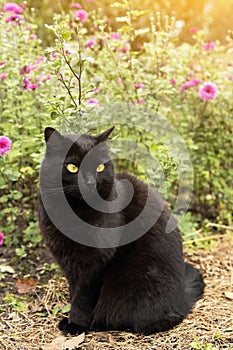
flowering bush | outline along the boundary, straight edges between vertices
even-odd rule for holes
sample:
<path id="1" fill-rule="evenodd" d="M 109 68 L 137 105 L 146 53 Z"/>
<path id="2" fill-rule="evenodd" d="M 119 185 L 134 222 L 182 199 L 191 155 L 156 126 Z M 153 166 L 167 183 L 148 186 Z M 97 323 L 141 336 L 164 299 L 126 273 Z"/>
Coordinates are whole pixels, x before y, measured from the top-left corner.
<path id="1" fill-rule="evenodd" d="M 126 8 L 124 16 L 117 18 L 118 24 L 122 22 L 122 26 L 117 32 L 113 30 L 107 19 L 90 12 L 85 22 L 75 22 L 73 8 L 66 18 L 58 19 L 55 26 L 50 27 L 58 39 L 57 46 L 50 49 L 59 53 L 50 66 L 62 83 L 63 91 L 62 101 L 66 100 L 66 105 L 62 102 L 62 111 L 66 113 L 75 124 L 75 111 L 82 110 L 83 106 L 93 106 L 122 101 L 158 112 L 174 124 L 186 142 L 190 152 L 195 172 L 194 191 L 191 209 L 194 215 L 202 221 L 206 219 L 228 223 L 232 223 L 233 195 L 230 182 L 233 177 L 231 149 L 233 145 L 232 130 L 233 123 L 232 108 L 232 41 L 230 34 L 227 38 L 227 45 L 223 46 L 218 42 L 209 41 L 202 30 L 193 27 L 190 31 L 194 45 L 184 44 L 177 46 L 175 42 L 178 34 L 175 18 L 166 17 L 164 26 L 159 16 L 151 19 L 151 26 L 140 30 L 135 25 L 143 12 L 130 9 L 126 0 L 120 9 Z M 138 143 L 160 152 L 161 161 L 170 185 L 170 193 L 175 193 L 176 188 L 174 164 L 169 163 L 166 150 L 148 135 L 138 133 L 135 129 L 133 138 Z M 149 117 L 129 119 L 125 115 L 125 123 L 155 127 L 157 122 Z M 155 173 L 149 168 L 151 184 L 156 185 Z M 143 36 L 146 32 L 151 38 L 151 42 L 143 42 Z M 52 113 L 59 115 L 59 110 L 54 102 Z M 71 56 L 64 55 L 67 47 L 71 50 Z M 77 125 L 82 123 L 81 113 Z M 135 40 L 138 44 L 137 48 L 133 47 Z M 133 131 L 128 130 L 128 138 Z M 83 127 L 88 125 L 85 120 Z M 115 6 L 120 6 L 118 2 Z"/>
<path id="2" fill-rule="evenodd" d="M 34 15 L 32 10 L 22 5 L 0 1 L 0 29 L 1 33 L 0 42 L 1 49 L 0 76 L 0 136 L 0 151 L 0 161 L 1 165 L 0 174 L 0 226 L 4 231 L 6 244 L 22 241 L 22 232 L 37 218 L 36 207 L 38 172 L 40 161 L 40 154 L 42 150 L 41 134 L 44 124 L 50 119 L 41 101 L 41 96 L 47 93 L 51 82 L 45 63 L 44 53 L 41 47 L 41 43 L 36 34 L 37 28 L 34 21 Z M 30 231 L 30 241 L 39 240 L 38 228 Z M 27 239 L 26 234 L 23 239 Z"/>
<path id="3" fill-rule="evenodd" d="M 1 160 L 5 160 L 1 169 L 0 188 L 1 194 L 0 203 L 1 207 L 0 216 L 2 230 L 4 229 L 6 244 L 17 242 L 23 231 L 25 240 L 36 242 L 40 240 L 36 224 L 36 197 L 39 166 L 44 147 L 42 139 L 43 127 L 49 125 L 69 130 L 88 131 L 98 116 L 97 125 L 108 121 L 105 115 L 94 114 L 97 108 L 119 102 L 125 102 L 129 107 L 134 106 L 143 114 L 124 115 L 124 128 L 117 128 L 118 136 L 132 139 L 140 147 L 145 147 L 158 156 L 168 183 L 168 199 L 172 204 L 177 188 L 177 178 L 176 165 L 169 156 L 167 148 L 150 134 L 137 129 L 159 128 L 161 140 L 166 139 L 166 132 L 158 123 L 154 116 L 157 112 L 175 126 L 185 141 L 191 155 L 195 173 L 194 190 L 191 211 L 197 221 L 202 222 L 206 219 L 232 224 L 233 200 L 233 192 L 231 184 L 233 176 L 232 150 L 233 146 L 232 85 L 233 78 L 232 53 L 233 43 L 229 34 L 226 46 L 210 40 L 196 27 L 191 28 L 190 35 L 194 43 L 177 45 L 176 40 L 179 34 L 176 18 L 166 16 L 163 21 L 158 14 L 156 18 L 152 18 L 148 28 L 138 28 L 138 23 L 145 13 L 128 8 L 128 0 L 111 5 L 122 9 L 122 16 L 116 18 L 118 28 L 99 11 L 89 11 L 78 3 L 72 4 L 69 13 L 55 16 L 53 25 L 46 26 L 56 38 L 54 45 L 43 51 L 40 41 L 37 37 L 37 28 L 32 10 L 15 4 L 11 5 L 2 2 L 2 16 L 0 20 L 1 40 L 0 85 L 1 89 L 0 112 L 1 118 L 0 135 L 6 135 L 13 143 L 8 155 L 2 154 Z M 123 161 L 116 165 L 121 170 L 126 169 L 143 178 L 138 165 L 142 160 L 137 148 L 124 150 L 126 155 L 131 152 L 134 156 L 135 164 L 129 164 Z M 151 184 L 156 186 L 158 174 L 148 161 L 146 170 Z M 118 117 L 114 113 L 111 122 L 117 125 Z M 145 33 L 150 40 L 144 41 Z"/>

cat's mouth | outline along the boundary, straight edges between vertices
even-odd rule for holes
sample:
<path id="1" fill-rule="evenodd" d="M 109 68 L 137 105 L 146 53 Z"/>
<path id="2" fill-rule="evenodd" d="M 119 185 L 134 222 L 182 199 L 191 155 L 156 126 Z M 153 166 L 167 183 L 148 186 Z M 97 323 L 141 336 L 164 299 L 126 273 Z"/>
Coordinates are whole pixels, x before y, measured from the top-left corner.
<path id="1" fill-rule="evenodd" d="M 91 198 L 95 199 L 98 198 L 99 194 L 96 187 L 92 185 L 92 186 L 80 189 L 78 186 L 67 186 L 69 187 L 63 186 L 63 188 L 64 192 L 67 197 L 70 198 L 68 197 L 76 198 L 80 200 L 84 200 L 85 202 L 85 198 L 87 199 Z"/>

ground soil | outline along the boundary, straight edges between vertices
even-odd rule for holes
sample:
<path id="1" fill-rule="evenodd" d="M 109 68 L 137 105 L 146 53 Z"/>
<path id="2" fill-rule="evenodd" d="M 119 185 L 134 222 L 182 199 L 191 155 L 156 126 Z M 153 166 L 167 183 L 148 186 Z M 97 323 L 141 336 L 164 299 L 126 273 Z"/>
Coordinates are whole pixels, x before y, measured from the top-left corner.
<path id="1" fill-rule="evenodd" d="M 84 340 L 75 349 L 89 350 L 114 349 L 132 350 L 139 349 L 147 350 L 158 349 L 166 350 L 173 349 L 202 349 L 206 350 L 225 349 L 233 349 L 233 243 L 232 236 L 224 235 L 216 240 L 212 246 L 204 249 L 196 247 L 191 249 L 186 247 L 185 252 L 186 259 L 202 270 L 205 279 L 206 287 L 203 298 L 197 302 L 191 314 L 178 326 L 167 332 L 146 336 L 122 332 L 91 333 L 85 336 Z M 13 266 L 15 271 L 13 274 L 6 273 L 0 280 L 0 350 L 44 350 L 48 344 L 61 335 L 56 326 L 62 315 L 61 309 L 68 303 L 68 294 L 66 281 L 59 271 L 50 268 L 52 260 L 45 247 L 28 253 L 27 257 L 19 259 L 14 257 L 14 250 L 1 247 L 0 264 Z M 32 277 L 38 286 L 27 293 L 19 294 L 15 282 L 23 277 Z M 49 349 L 58 350 L 63 348 L 52 345 Z M 71 350 L 73 348 L 63 347 L 65 349 Z"/>

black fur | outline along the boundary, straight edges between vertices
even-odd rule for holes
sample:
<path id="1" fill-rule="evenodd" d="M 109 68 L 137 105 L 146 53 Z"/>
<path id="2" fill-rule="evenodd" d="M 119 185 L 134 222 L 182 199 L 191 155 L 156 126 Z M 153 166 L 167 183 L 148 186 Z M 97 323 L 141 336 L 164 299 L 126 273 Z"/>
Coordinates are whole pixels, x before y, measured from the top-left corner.
<path id="1" fill-rule="evenodd" d="M 181 322 L 184 317 L 189 313 L 196 300 L 203 294 L 204 284 L 201 276 L 197 269 L 183 260 L 182 245 L 180 234 L 177 227 L 172 233 L 166 234 L 165 229 L 171 213 L 165 206 L 155 225 L 140 238 L 133 242 L 116 248 L 94 248 L 82 245 L 73 241 L 60 232 L 49 219 L 40 197 L 39 204 L 39 219 L 41 231 L 49 248 L 64 272 L 70 286 L 71 309 L 69 319 L 65 318 L 59 322 L 59 329 L 65 334 L 76 334 L 86 331 L 126 330 L 147 334 L 168 330 Z M 56 211 L 57 196 L 63 190 L 70 205 L 75 213 L 85 221 L 93 226 L 110 227 L 122 227 L 139 215 L 145 204 L 148 193 L 148 186 L 136 178 L 127 174 L 115 174 L 113 163 L 110 159 L 105 165 L 105 170 L 100 174 L 93 174 L 99 194 L 107 201 L 111 202 L 116 196 L 116 183 L 122 179 L 128 179 L 133 186 L 134 190 L 133 198 L 128 206 L 120 212 L 107 214 L 90 208 L 84 201 L 77 185 L 76 175 L 63 171 L 63 188 L 54 188 L 50 178 L 44 180 L 51 198 L 52 207 Z M 66 157 L 66 161 L 79 165 L 84 157 L 95 145 L 106 141 L 112 129 L 110 129 L 96 137 L 89 135 L 82 135 L 77 140 L 77 135 L 61 135 L 52 128 L 45 128 L 45 139 L 47 143 L 51 135 L 55 136 L 54 145 L 47 145 L 46 154 L 42 164 L 42 169 L 45 174 L 53 174 L 56 178 L 56 169 L 60 165 L 59 150 L 68 142 L 74 142 Z M 154 202 L 149 210 L 152 217 L 161 207 L 162 200 L 156 193 L 152 191 Z M 107 152 L 104 144 L 96 163 L 102 163 Z M 75 226 L 77 233 L 80 228 Z M 121 231 L 119 236 L 125 233 Z"/>

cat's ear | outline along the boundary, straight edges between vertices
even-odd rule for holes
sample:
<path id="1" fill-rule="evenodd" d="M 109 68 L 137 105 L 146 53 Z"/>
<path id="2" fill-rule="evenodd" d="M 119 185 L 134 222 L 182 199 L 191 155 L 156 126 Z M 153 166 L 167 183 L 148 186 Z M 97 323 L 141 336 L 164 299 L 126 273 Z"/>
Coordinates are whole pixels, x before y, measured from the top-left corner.
<path id="1" fill-rule="evenodd" d="M 112 127 L 103 132 L 99 135 L 97 137 L 97 142 L 99 143 L 103 142 L 107 140 L 109 136 L 112 132 L 114 130 L 115 126 Z"/>
<path id="2" fill-rule="evenodd" d="M 45 140 L 47 143 L 53 133 L 54 134 L 53 136 L 55 141 L 55 137 L 57 139 L 61 139 L 62 137 L 61 133 L 60 135 L 58 131 L 53 128 L 52 129 L 49 125 L 46 129 L 45 127 L 44 136 Z"/>
<path id="3" fill-rule="evenodd" d="M 48 147 L 49 145 L 49 148 L 56 149 L 60 146 L 63 140 L 63 137 L 58 131 L 51 127 L 46 127 L 44 131 L 44 137 Z M 52 137 L 50 141 L 50 139 L 51 135 Z"/>

